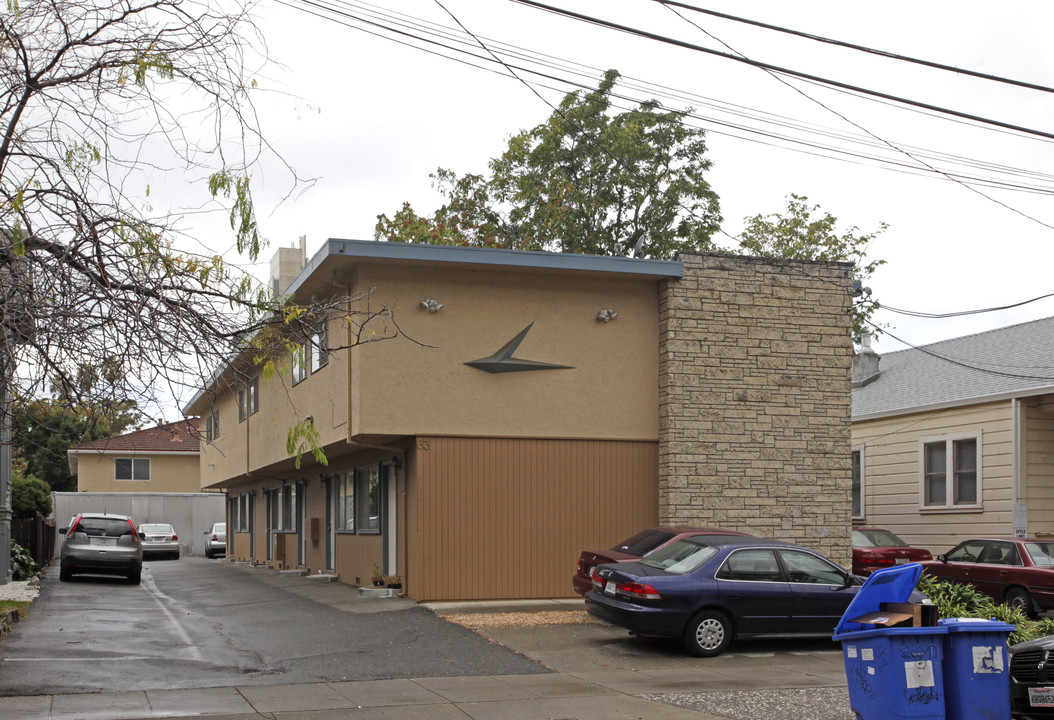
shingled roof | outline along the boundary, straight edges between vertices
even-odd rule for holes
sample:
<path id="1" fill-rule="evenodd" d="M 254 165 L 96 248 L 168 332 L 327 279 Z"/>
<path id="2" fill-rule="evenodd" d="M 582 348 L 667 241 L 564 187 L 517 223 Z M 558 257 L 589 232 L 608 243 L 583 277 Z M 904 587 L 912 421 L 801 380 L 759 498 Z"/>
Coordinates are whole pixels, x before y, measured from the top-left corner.
<path id="1" fill-rule="evenodd" d="M 197 417 L 161 425 L 156 427 L 137 431 L 119 436 L 90 442 L 73 447 L 70 451 L 121 452 L 134 452 L 138 453 L 163 452 L 167 453 L 176 452 L 198 453 L 200 443 L 199 422 Z"/>
<path id="2" fill-rule="evenodd" d="M 852 392 L 852 417 L 854 421 L 1054 392 L 1054 317 L 1052 317 L 948 340 L 880 356 L 880 372 L 877 378 Z"/>

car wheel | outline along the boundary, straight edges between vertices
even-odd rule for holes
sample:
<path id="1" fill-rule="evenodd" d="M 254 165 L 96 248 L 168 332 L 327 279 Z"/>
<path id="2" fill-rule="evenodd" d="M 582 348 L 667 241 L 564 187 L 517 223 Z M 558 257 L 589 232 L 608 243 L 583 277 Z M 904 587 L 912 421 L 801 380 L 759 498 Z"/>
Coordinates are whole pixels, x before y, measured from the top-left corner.
<path id="1" fill-rule="evenodd" d="M 718 655 L 728 648 L 732 639 L 732 630 L 730 621 L 723 613 L 715 611 L 702 611 L 696 615 L 689 621 L 682 638 L 684 646 L 690 654 L 700 657 L 712 657 Z"/>
<path id="2" fill-rule="evenodd" d="M 212 559 L 213 556 L 212 556 L 211 552 L 207 549 L 206 548 L 205 555 L 206 559 Z"/>
<path id="3" fill-rule="evenodd" d="M 141 568 L 137 568 L 137 569 L 130 571 L 127 577 L 130 583 L 135 584 L 141 584 Z"/>
<path id="4" fill-rule="evenodd" d="M 72 570 L 68 567 L 60 566 L 60 573 L 59 577 L 60 581 L 67 582 L 72 580 L 73 575 Z"/>
<path id="5" fill-rule="evenodd" d="M 1033 603 L 1029 593 L 1025 590 L 1021 588 L 1014 588 L 1007 592 L 1004 598 L 1004 602 L 1012 609 L 1020 610 L 1024 615 L 1030 619 L 1035 619 L 1036 615 Z"/>

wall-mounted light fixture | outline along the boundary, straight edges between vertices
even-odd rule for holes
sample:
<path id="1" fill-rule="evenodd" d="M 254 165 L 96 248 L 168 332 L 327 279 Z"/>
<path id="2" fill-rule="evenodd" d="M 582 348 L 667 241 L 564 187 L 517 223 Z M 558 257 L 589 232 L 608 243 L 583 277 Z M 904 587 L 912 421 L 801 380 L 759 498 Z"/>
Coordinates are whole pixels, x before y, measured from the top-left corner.
<path id="1" fill-rule="evenodd" d="M 304 417 L 304 422 L 306 422 L 310 424 L 313 424 L 313 415 L 308 415 Z"/>
<path id="2" fill-rule="evenodd" d="M 428 298 L 420 303 L 422 308 L 426 309 L 432 313 L 436 313 L 444 307 L 444 306 L 434 299 Z"/>
<path id="3" fill-rule="evenodd" d="M 619 313 L 609 308 L 602 308 L 597 315 L 597 321 L 606 323 L 611 321 L 618 317 Z"/>

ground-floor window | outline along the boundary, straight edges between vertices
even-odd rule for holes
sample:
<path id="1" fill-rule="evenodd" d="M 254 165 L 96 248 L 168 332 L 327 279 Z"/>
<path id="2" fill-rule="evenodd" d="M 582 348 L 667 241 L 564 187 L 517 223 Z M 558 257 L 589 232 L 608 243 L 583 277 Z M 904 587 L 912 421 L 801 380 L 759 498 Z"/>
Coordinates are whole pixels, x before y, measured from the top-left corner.
<path id="1" fill-rule="evenodd" d="M 979 505 L 980 499 L 980 467 L 979 450 L 981 446 L 978 435 L 959 436 L 944 438 L 924 438 L 920 441 L 921 449 L 921 493 L 924 506 L 929 508 L 971 506 Z"/>
<path id="2" fill-rule="evenodd" d="M 376 463 L 332 475 L 330 481 L 334 500 L 333 503 L 334 527 L 337 531 L 354 532 L 361 534 L 375 534 L 381 532 L 381 515 L 382 509 L 381 486 L 381 465 Z"/>

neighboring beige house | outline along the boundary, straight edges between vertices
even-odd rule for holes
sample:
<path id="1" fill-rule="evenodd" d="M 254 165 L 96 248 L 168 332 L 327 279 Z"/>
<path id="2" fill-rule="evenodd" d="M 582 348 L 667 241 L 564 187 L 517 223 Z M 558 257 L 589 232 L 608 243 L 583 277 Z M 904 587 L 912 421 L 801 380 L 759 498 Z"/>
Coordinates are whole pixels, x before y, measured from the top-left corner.
<path id="1" fill-rule="evenodd" d="M 77 446 L 67 451 L 71 473 L 77 477 L 78 492 L 181 493 L 201 493 L 198 418 L 192 418 Z"/>
<path id="2" fill-rule="evenodd" d="M 854 467 L 854 524 L 887 527 L 910 543 L 938 553 L 946 551 L 963 538 L 980 535 L 1054 537 L 1054 317 L 878 356 L 867 346 L 854 359 L 852 436 Z"/>
<path id="3" fill-rule="evenodd" d="M 312 319 L 291 339 L 302 346 L 267 374 L 243 357 L 222 368 L 183 412 L 202 417 L 201 488 L 227 492 L 230 552 L 234 559 L 338 575 L 342 582 L 369 585 L 374 571 L 402 577 L 406 592 L 417 600 L 569 597 L 577 554 L 586 546 L 607 546 L 656 522 L 715 525 L 808 544 L 848 564 L 850 531 L 851 265 L 694 254 L 670 261 L 330 239 L 292 281 L 273 285 L 302 298 L 334 298 L 369 292 L 368 309 L 393 311 L 357 335 L 365 305 L 335 309 L 327 318 Z M 288 429 L 299 420 L 313 424 L 329 462 L 323 466 L 306 454 L 299 469 L 287 455 Z M 347 349 L 358 337 L 372 340 L 397 326 L 404 336 Z"/>

